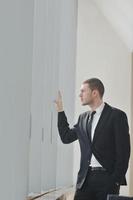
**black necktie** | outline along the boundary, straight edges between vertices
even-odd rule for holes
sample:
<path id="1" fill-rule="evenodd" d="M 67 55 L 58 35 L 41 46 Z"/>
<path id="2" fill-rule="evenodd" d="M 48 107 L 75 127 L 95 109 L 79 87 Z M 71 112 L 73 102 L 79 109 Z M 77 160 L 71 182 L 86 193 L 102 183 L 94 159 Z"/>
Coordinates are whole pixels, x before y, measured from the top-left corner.
<path id="1" fill-rule="evenodd" d="M 93 111 L 90 116 L 89 121 L 87 121 L 87 131 L 88 137 L 91 141 L 91 135 L 92 123 L 94 115 L 96 112 L 97 111 Z"/>

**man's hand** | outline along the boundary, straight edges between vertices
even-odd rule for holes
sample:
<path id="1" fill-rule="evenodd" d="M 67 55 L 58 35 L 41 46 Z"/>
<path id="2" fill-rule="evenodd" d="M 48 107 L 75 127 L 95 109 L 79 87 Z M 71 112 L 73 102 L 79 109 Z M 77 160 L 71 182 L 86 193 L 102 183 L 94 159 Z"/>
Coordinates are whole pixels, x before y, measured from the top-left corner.
<path id="1" fill-rule="evenodd" d="M 63 105 L 61 93 L 62 92 L 58 91 L 58 95 L 56 100 L 54 101 L 56 105 L 57 112 L 62 112 L 63 110 Z"/>

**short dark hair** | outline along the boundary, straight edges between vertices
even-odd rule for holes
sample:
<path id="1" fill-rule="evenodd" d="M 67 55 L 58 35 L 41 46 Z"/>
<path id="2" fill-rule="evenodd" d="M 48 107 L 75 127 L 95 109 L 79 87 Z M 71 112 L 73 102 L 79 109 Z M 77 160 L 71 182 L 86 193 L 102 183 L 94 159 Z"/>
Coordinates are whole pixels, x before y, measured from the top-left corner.
<path id="1" fill-rule="evenodd" d="M 97 89 L 101 97 L 103 97 L 105 89 L 104 90 L 104 86 L 102 82 L 102 81 L 97 78 L 91 78 L 86 80 L 82 83 L 84 84 L 88 84 L 90 89 L 92 90 Z"/>

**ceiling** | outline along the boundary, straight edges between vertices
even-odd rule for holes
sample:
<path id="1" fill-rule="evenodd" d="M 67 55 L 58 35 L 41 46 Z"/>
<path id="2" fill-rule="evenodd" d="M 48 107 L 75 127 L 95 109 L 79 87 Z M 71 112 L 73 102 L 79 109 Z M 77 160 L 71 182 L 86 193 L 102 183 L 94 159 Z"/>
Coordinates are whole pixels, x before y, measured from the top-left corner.
<path id="1" fill-rule="evenodd" d="M 133 0 L 92 0 L 96 3 L 95 4 L 100 10 L 106 18 L 112 25 L 112 26 L 119 35 L 125 44 L 126 44 L 130 51 L 133 51 Z"/>

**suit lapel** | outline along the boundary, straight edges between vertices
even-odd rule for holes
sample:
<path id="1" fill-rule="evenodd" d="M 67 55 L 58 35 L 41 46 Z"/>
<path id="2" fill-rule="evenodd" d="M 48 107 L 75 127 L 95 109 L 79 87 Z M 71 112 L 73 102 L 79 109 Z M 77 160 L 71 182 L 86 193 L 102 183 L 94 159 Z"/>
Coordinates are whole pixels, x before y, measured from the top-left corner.
<path id="1" fill-rule="evenodd" d="M 89 136 L 87 127 L 89 122 L 90 112 L 89 110 L 86 120 L 85 124 L 86 123 L 85 129 L 86 127 L 85 132 L 90 143 L 91 143 L 91 137 Z"/>
<path id="2" fill-rule="evenodd" d="M 86 115 L 83 121 L 83 125 L 82 130 L 83 128 L 84 133 L 88 139 L 90 140 L 90 138 L 88 138 L 87 129 L 87 125 L 90 114 L 90 112 L 89 110 L 86 114 Z"/>
<path id="3" fill-rule="evenodd" d="M 111 108 L 106 102 L 105 105 L 100 117 L 100 118 L 96 127 L 95 130 L 93 141 L 93 144 L 97 138 L 98 135 L 100 135 L 100 130 L 102 130 L 103 129 L 105 124 L 106 124 L 106 120 L 108 120 L 108 116 L 110 115 L 112 109 Z"/>

